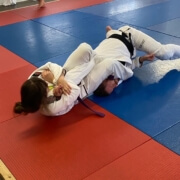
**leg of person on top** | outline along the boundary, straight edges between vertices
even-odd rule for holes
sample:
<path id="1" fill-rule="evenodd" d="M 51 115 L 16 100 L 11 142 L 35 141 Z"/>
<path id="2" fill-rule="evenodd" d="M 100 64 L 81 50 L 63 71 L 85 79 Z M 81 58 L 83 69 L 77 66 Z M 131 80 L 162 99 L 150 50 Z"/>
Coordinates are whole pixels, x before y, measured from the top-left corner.
<path id="1" fill-rule="evenodd" d="M 132 60 L 136 55 L 136 48 L 134 48 L 130 40 L 127 44 L 127 40 L 123 39 L 130 37 L 130 33 L 128 34 L 124 29 L 122 30 L 126 32 L 123 34 L 121 30 L 113 30 L 110 26 L 106 26 L 106 39 L 102 41 L 99 45 L 95 50 L 97 54 L 98 60 L 95 61 L 98 62 L 90 73 L 91 76 L 88 80 L 90 81 L 99 79 L 99 75 L 97 78 L 96 75 L 98 73 L 93 73 L 100 71 L 97 69 L 101 69 L 106 75 L 111 75 L 111 77 L 106 76 L 104 81 L 100 79 L 102 83 L 94 92 L 96 95 L 103 96 L 110 94 L 113 90 L 116 87 L 124 81 L 133 76 L 133 69 L 137 67 L 141 67 L 143 62 L 146 61 L 151 61 L 155 58 L 153 54 L 148 54 L 144 56 L 140 57 L 136 57 L 132 62 Z M 126 30 L 129 30 L 130 27 L 125 26 Z M 132 50 L 129 48 L 131 46 Z"/>
<path id="2" fill-rule="evenodd" d="M 102 56 L 101 52 L 106 53 L 106 55 L 111 61 L 114 60 L 113 54 L 117 54 L 116 58 L 117 60 L 121 60 L 125 59 L 125 66 L 119 65 L 116 69 L 118 73 L 117 74 L 121 75 L 118 77 L 122 80 L 121 82 L 129 78 L 133 75 L 133 71 L 132 70 L 136 67 L 141 67 L 142 63 L 145 61 L 152 61 L 154 58 L 154 56 L 162 60 L 170 59 L 174 59 L 175 58 L 180 57 L 180 46 L 173 44 L 168 44 L 164 45 L 160 43 L 151 37 L 144 33 L 136 29 L 129 26 L 124 26 L 120 28 L 117 30 L 112 29 L 109 25 L 106 28 L 106 37 L 108 40 L 110 36 L 111 37 L 115 34 L 123 36 L 125 35 L 125 38 L 131 43 L 132 43 L 134 51 L 130 57 L 130 51 L 128 52 L 126 47 L 124 46 L 120 46 L 120 42 L 118 45 L 118 41 L 106 40 L 103 44 L 101 43 L 96 52 L 100 52 Z M 113 78 L 112 80 L 106 80 L 98 87 L 97 91 L 95 91 L 98 96 L 99 92 L 103 95 L 104 94 L 110 94 L 115 87 L 116 83 Z M 147 53 L 148 54 L 142 57 L 136 57 L 136 49 Z M 126 70 L 125 74 L 122 70 Z M 110 81 L 111 85 L 107 85 Z M 108 56 L 109 51 L 111 56 Z M 129 60 L 131 59 L 135 59 L 133 61 Z M 106 93 L 101 93 L 104 91 Z M 126 63 L 128 62 L 129 64 Z M 114 73 L 113 71 L 112 74 Z M 112 85 L 113 82 L 113 87 Z M 108 87 L 108 92 L 107 90 Z"/>
<path id="3" fill-rule="evenodd" d="M 118 29 L 128 35 L 129 38 L 129 35 L 131 39 L 134 47 L 138 50 L 146 52 L 148 54 L 152 54 L 159 59 L 163 60 L 179 58 L 180 56 L 180 47 L 179 45 L 171 44 L 162 44 L 154 39 L 148 35 L 132 27 L 126 26 L 124 26 Z"/>

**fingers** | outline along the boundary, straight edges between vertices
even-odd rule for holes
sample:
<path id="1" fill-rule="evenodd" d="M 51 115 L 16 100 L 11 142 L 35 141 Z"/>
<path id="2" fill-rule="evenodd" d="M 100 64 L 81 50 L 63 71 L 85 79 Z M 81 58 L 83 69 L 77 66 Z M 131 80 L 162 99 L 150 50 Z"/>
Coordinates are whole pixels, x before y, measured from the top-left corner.
<path id="1" fill-rule="evenodd" d="M 70 85 L 67 83 L 63 83 L 65 84 L 62 84 L 63 93 L 66 94 L 66 95 L 71 93 L 71 89 L 72 89 Z"/>
<path id="2" fill-rule="evenodd" d="M 68 83 L 67 89 L 70 90 L 72 89 L 70 85 Z"/>
<path id="3" fill-rule="evenodd" d="M 57 93 L 55 94 L 62 94 L 67 95 L 71 94 L 71 89 L 72 89 L 70 85 L 65 81 L 61 81 L 61 83 L 57 84 L 59 85 L 55 87 L 54 91 L 55 93 L 53 94 Z"/>
<path id="4" fill-rule="evenodd" d="M 54 95 L 57 96 L 61 96 L 62 94 L 67 95 L 69 95 L 71 93 L 71 89 L 66 87 L 62 87 L 60 84 L 60 86 L 56 86 L 54 89 Z"/>
<path id="5" fill-rule="evenodd" d="M 68 93 L 68 96 L 71 92 L 71 88 L 67 87 L 65 88 L 63 88 L 63 92 L 66 96 Z"/>
<path id="6" fill-rule="evenodd" d="M 155 56 L 153 55 L 155 54 L 148 54 L 144 56 L 146 60 L 151 61 L 153 60 Z"/>
<path id="7" fill-rule="evenodd" d="M 150 56 L 150 60 L 153 60 L 155 56 L 153 55 L 155 54 L 151 54 Z"/>
<path id="8" fill-rule="evenodd" d="M 154 54 L 149 54 L 150 59 L 151 58 L 154 58 Z"/>

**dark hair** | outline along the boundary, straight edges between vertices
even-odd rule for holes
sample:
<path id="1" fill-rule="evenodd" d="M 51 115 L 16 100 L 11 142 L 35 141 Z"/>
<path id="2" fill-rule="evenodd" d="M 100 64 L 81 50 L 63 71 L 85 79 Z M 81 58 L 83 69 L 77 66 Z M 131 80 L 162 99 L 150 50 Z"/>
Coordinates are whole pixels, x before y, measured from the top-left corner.
<path id="1" fill-rule="evenodd" d="M 102 97 L 110 95 L 108 94 L 110 93 L 106 92 L 105 87 L 107 80 L 107 79 L 103 81 L 99 86 L 93 93 L 94 95 Z"/>
<path id="2" fill-rule="evenodd" d="M 40 106 L 46 98 L 47 96 L 47 83 L 41 79 L 36 77 L 32 77 L 24 82 L 21 88 L 21 102 L 16 102 L 14 108 L 14 112 L 19 114 L 24 112 L 25 113 L 31 113 L 35 112 L 39 110 Z"/>

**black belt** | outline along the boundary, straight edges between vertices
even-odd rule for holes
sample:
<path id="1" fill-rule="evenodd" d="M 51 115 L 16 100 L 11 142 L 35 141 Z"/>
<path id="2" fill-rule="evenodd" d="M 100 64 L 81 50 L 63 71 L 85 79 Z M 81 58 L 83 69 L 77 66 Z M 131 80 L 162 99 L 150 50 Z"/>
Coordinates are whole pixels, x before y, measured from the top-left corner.
<path id="1" fill-rule="evenodd" d="M 134 49 L 133 45 L 131 41 L 131 34 L 129 34 L 130 38 L 130 42 L 125 38 L 128 38 L 126 34 L 123 32 L 122 31 L 122 35 L 116 34 L 111 35 L 109 38 L 113 38 L 118 39 L 123 42 L 126 46 L 130 53 L 131 57 L 133 56 Z"/>

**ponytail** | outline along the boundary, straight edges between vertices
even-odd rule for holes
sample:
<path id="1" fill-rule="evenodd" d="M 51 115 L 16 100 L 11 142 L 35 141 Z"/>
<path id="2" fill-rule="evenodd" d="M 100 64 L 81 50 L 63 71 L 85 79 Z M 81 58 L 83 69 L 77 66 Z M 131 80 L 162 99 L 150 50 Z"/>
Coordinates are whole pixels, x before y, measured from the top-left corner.
<path id="1" fill-rule="evenodd" d="M 25 111 L 21 103 L 22 102 L 16 102 L 14 106 L 14 111 L 13 109 L 14 113 L 20 114 L 24 112 L 25 112 Z"/>

